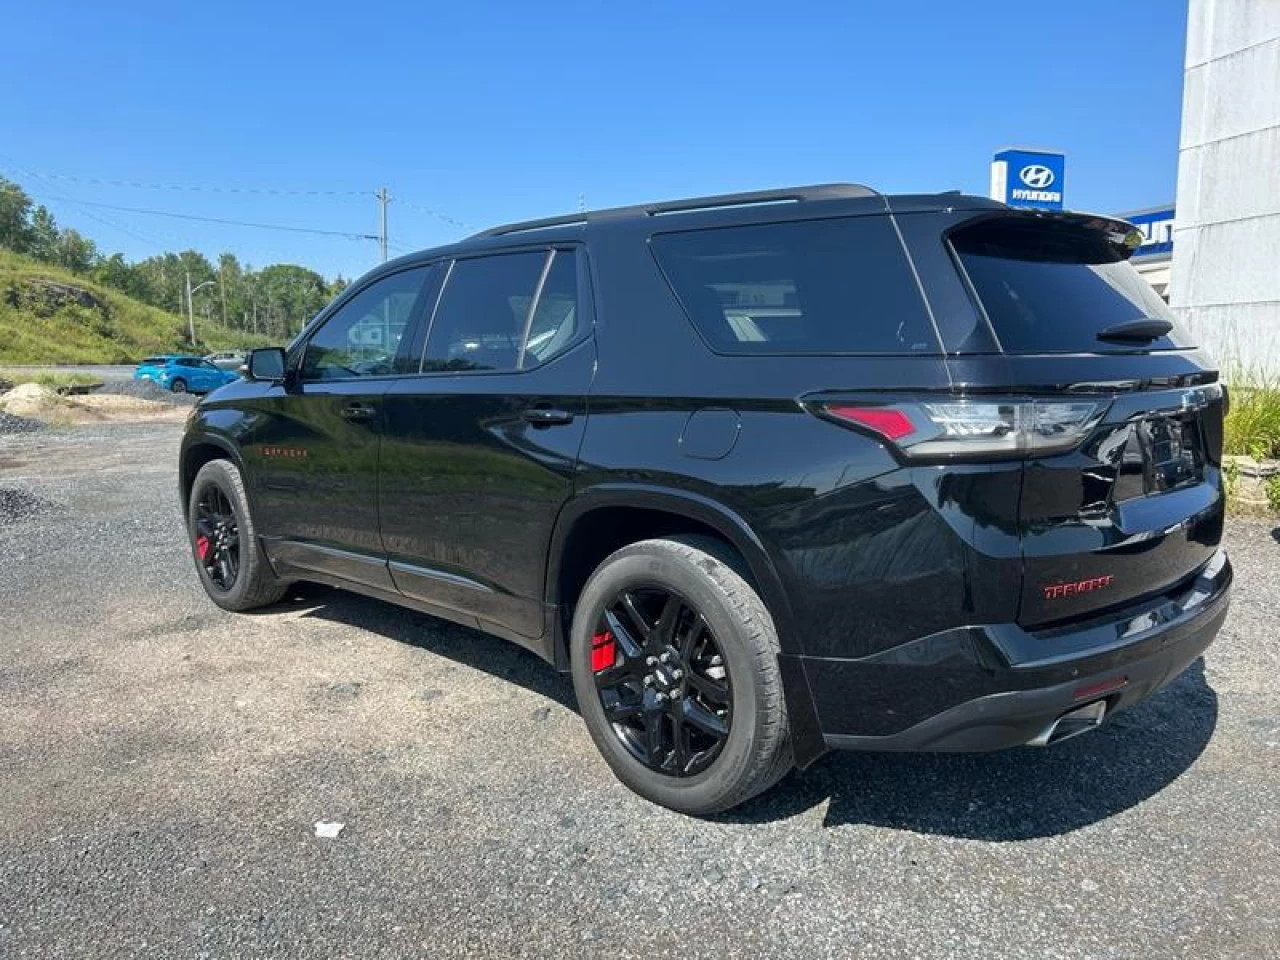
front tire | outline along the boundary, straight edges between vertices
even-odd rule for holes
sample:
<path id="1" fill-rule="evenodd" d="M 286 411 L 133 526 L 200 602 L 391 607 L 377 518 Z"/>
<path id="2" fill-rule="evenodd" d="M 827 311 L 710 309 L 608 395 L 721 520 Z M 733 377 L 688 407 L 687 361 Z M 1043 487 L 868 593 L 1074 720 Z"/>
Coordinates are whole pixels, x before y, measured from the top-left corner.
<path id="1" fill-rule="evenodd" d="M 244 611 L 275 603 L 289 586 L 275 577 L 260 546 L 239 469 L 228 460 L 212 460 L 200 469 L 191 488 L 188 506 L 188 533 L 195 565 L 206 592 L 214 603 L 227 610 Z"/>
<path id="2" fill-rule="evenodd" d="M 727 810 L 768 789 L 792 767 L 788 726 L 779 668 L 776 629 L 763 601 L 740 572 L 743 564 L 715 539 L 693 536 L 646 540 L 624 547 L 607 558 L 587 581 L 576 609 L 570 638 L 572 673 L 578 702 L 592 739 L 618 778 L 646 799 L 687 814 L 704 815 Z"/>

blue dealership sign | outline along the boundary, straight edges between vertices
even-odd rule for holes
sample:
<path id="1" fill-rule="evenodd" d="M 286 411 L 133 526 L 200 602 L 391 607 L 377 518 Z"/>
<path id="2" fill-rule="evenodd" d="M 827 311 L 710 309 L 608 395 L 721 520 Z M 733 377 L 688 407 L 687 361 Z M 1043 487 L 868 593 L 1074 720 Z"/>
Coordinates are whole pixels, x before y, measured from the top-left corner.
<path id="1" fill-rule="evenodd" d="M 995 154 L 991 168 L 991 197 L 1014 207 L 1060 210 L 1064 208 L 1065 158 L 1061 152 L 1037 150 L 1007 149 Z"/>
<path id="2" fill-rule="evenodd" d="M 1140 211 L 1120 215 L 1133 224 L 1145 237 L 1142 243 L 1134 252 L 1134 257 L 1141 257 L 1172 253 L 1173 247 L 1173 230 L 1175 215 L 1175 208 L 1171 206 Z"/>

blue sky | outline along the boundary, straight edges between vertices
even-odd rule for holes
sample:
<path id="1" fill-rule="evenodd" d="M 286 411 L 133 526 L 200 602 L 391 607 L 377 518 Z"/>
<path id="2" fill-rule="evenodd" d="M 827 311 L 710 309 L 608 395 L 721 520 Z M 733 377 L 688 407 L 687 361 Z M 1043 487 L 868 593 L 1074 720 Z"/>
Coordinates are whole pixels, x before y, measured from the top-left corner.
<path id="1" fill-rule="evenodd" d="M 1183 0 L 930 0 L 883 2 L 422 3 L 72 3 L 44 0 L 10 5 L 0 75 L 0 172 L 47 200 L 58 219 L 135 260 L 165 249 L 231 250 L 251 263 L 300 262 L 330 274 L 358 275 L 378 260 L 374 242 L 199 223 L 84 206 L 90 202 L 359 233 L 377 232 L 375 188 L 391 189 L 390 236 L 397 252 L 456 239 L 474 226 L 574 210 L 582 193 L 589 207 L 809 182 L 856 181 L 887 191 L 985 190 L 993 150 L 1018 143 L 1066 150 L 1068 206 L 1112 212 L 1162 204 L 1174 197 L 1186 14 Z M 337 192 L 315 196 L 224 192 L 232 187 Z M 93 178 L 202 188 L 173 190 L 88 182 Z"/>

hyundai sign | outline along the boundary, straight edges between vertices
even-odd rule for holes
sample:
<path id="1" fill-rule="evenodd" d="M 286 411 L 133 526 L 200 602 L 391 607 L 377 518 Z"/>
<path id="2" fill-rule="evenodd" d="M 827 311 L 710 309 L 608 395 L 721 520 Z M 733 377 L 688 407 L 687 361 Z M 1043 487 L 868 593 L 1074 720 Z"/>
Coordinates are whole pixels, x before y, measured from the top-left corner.
<path id="1" fill-rule="evenodd" d="M 1062 210 L 1064 205 L 1065 156 L 1060 152 L 1014 149 L 1007 149 L 996 153 L 991 166 L 991 197 L 1014 207 Z"/>

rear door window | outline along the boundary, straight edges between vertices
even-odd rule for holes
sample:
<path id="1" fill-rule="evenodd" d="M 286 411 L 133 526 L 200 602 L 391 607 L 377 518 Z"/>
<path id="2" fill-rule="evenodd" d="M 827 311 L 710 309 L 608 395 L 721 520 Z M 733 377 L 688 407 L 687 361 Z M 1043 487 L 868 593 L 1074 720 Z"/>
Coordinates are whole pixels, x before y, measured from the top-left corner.
<path id="1" fill-rule="evenodd" d="M 577 265 L 575 251 L 567 249 L 559 249 L 551 252 L 552 261 L 547 267 L 536 305 L 529 320 L 529 329 L 520 369 L 531 368 L 553 357 L 576 339 L 581 323 L 578 314 Z"/>
<path id="2" fill-rule="evenodd" d="M 430 329 L 423 366 L 423 371 L 512 371 L 518 368 L 530 309 L 547 261 L 547 250 L 494 255 L 456 261 L 449 274 Z"/>
<path id="3" fill-rule="evenodd" d="M 654 254 L 684 309 L 712 349 L 727 354 L 936 354 L 941 350 L 897 231 L 886 216 L 863 217 L 774 223 L 655 235 L 651 241 Z"/>
<path id="4" fill-rule="evenodd" d="M 1193 341 L 1176 323 L 1164 300 L 1129 264 L 1124 254 L 1102 230 L 1008 218 L 997 218 L 966 227 L 951 235 L 951 243 L 1005 353 L 1086 353 L 1176 349 L 1194 346 Z M 1175 325 L 1169 335 L 1138 343 L 1100 340 L 1097 335 L 1108 328 L 1145 319 L 1163 320 Z"/>

